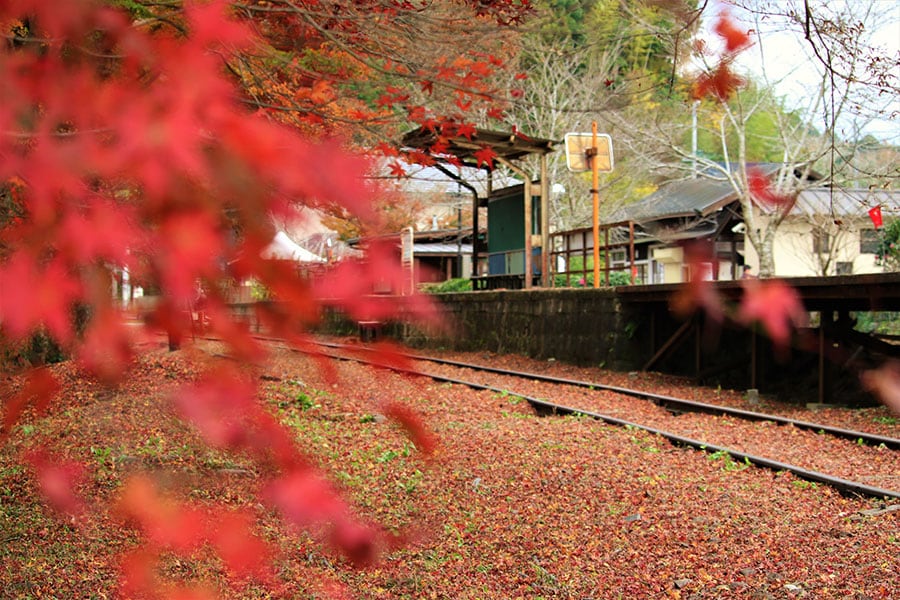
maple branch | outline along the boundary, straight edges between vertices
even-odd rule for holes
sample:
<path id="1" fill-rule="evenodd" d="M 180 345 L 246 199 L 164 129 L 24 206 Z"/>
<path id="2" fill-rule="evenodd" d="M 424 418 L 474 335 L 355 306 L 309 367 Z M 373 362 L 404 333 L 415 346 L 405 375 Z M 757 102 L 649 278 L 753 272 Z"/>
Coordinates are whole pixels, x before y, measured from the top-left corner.
<path id="1" fill-rule="evenodd" d="M 53 138 L 61 139 L 72 138 L 88 134 L 93 135 L 104 133 L 113 133 L 117 130 L 107 127 L 105 128 L 100 128 L 65 131 L 57 131 L 46 133 L 32 133 L 20 131 L 12 131 L 8 130 L 0 132 L 1 135 L 14 139 L 25 140 L 37 139 L 44 136 L 49 136 Z"/>

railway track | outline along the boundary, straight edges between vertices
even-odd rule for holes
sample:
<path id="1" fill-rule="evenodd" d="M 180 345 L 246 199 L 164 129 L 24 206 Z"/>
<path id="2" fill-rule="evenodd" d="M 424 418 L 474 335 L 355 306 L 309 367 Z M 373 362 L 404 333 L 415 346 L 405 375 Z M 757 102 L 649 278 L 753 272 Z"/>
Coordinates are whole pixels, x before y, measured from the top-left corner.
<path id="1" fill-rule="evenodd" d="M 717 456 L 730 456 L 733 461 L 776 471 L 787 471 L 804 480 L 830 486 L 844 494 L 880 498 L 900 499 L 900 483 L 893 489 L 872 485 L 720 444 L 698 439 L 644 422 L 634 421 L 583 406 L 535 397 L 516 390 L 461 377 L 466 373 L 491 374 L 500 377 L 536 381 L 566 389 L 579 388 L 590 393 L 604 391 L 654 404 L 674 415 L 693 413 L 715 417 L 726 417 L 751 422 L 766 422 L 812 432 L 819 436 L 826 436 L 876 447 L 892 454 L 900 448 L 900 439 L 788 418 L 780 416 L 743 410 L 593 382 L 574 380 L 534 373 L 511 371 L 487 365 L 480 365 L 414 354 L 403 355 L 409 360 L 436 364 L 460 371 L 454 375 L 398 366 L 379 360 L 372 347 L 326 342 L 319 342 L 323 354 L 333 359 L 354 361 L 407 374 L 426 377 L 439 381 L 521 398 L 529 403 L 540 415 L 582 415 L 614 425 L 643 430 L 662 437 L 678 446 L 695 448 Z M 260 341 L 283 342 L 274 338 L 259 337 Z M 285 350 L 308 352 L 282 345 Z M 893 480 L 900 481 L 895 473 Z M 369 359 L 363 355 L 372 353 Z"/>
<path id="2" fill-rule="evenodd" d="M 366 353 L 370 348 L 332 343 L 321 343 L 323 347 L 346 353 L 330 355 L 334 358 L 359 361 L 436 380 L 523 398 L 539 413 L 547 415 L 583 415 L 614 425 L 639 429 L 662 437 L 679 446 L 695 448 L 719 456 L 728 455 L 734 461 L 776 471 L 787 471 L 804 480 L 831 486 L 842 493 L 871 497 L 900 499 L 900 490 L 889 489 L 843 478 L 752 453 L 696 439 L 653 426 L 581 407 L 534 397 L 511 389 L 486 384 L 459 377 L 413 369 L 400 369 L 376 360 L 366 360 L 359 356 L 361 348 Z M 693 412 L 711 415 L 723 415 L 751 421 L 768 421 L 781 425 L 787 425 L 825 435 L 883 447 L 893 452 L 900 448 L 900 439 L 832 427 L 825 425 L 687 400 L 619 387 L 530 373 L 511 371 L 494 367 L 460 362 L 413 354 L 408 354 L 407 358 L 417 361 L 424 361 L 472 371 L 546 382 L 555 385 L 572 386 L 593 391 L 604 390 L 650 401 L 674 413 Z"/>
<path id="3" fill-rule="evenodd" d="M 593 382 L 575 380 L 529 372 L 516 371 L 422 355 L 409 354 L 405 356 L 412 360 L 423 361 L 460 368 L 549 383 L 565 385 L 594 391 L 604 390 L 627 396 L 646 400 L 669 411 L 673 414 L 695 413 L 734 417 L 739 419 L 751 421 L 766 421 L 782 425 L 788 425 L 801 429 L 875 446 L 882 445 L 893 450 L 900 450 L 900 439 L 869 433 L 835 427 L 829 425 L 793 419 L 771 414 L 750 411 L 719 405 L 689 400 L 633 389 Z M 331 343 L 322 343 L 321 346 L 339 349 L 356 349 L 360 347 Z"/>

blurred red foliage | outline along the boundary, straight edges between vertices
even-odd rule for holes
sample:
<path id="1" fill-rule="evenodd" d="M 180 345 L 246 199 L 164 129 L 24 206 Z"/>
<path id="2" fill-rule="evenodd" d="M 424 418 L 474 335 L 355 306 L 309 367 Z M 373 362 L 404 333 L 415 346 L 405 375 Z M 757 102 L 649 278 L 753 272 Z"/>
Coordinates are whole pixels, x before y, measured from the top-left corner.
<path id="1" fill-rule="evenodd" d="M 231 319 L 219 282 L 253 279 L 277 295 L 282 308 L 262 311 L 269 328 L 300 344 L 302 332 L 318 319 L 323 300 L 355 316 L 386 317 L 399 309 L 391 298 L 370 299 L 374 284 L 387 281 L 399 289 L 405 275 L 391 251 L 375 246 L 363 262 L 345 264 L 311 284 L 294 269 L 262 259 L 260 251 L 274 235 L 270 217 L 289 214 L 293 205 L 325 206 L 373 223 L 372 190 L 364 179 L 372 163 L 337 140 L 314 140 L 261 112 L 249 112 L 241 80 L 225 67 L 240 52 L 258 46 L 262 29 L 238 16 L 227 1 L 186 2 L 171 12 L 172 29 L 147 27 L 108 3 L 85 0 L 52 4 L 43 0 L 18 0 L 0 5 L 0 24 L 8 34 L 0 55 L 0 197 L 13 217 L 0 232 L 0 317 L 5 338 L 21 343 L 38 331 L 46 331 L 88 371 L 109 384 L 125 376 L 134 355 L 138 326 L 125 320 L 110 285 L 127 270 L 132 280 L 159 289 L 161 301 L 144 322 L 150 332 L 164 332 L 176 343 L 194 333 L 198 286 L 205 290 L 203 324 L 222 337 L 233 357 L 254 363 L 265 357 L 244 326 Z M 274 471 L 266 496 L 290 522 L 319 531 L 357 565 L 372 562 L 381 543 L 375 526 L 358 523 L 339 494 L 297 449 L 293 436 L 258 402 L 256 382 L 232 368 L 214 368 L 174 395 L 175 405 L 213 447 L 244 452 Z M 121 590 L 127 596 L 156 590 L 154 567 L 159 551 L 187 552 L 207 542 L 215 548 L 230 571 L 242 576 L 267 577 L 265 544 L 251 533 L 250 517 L 238 512 L 211 521 L 200 508 L 163 497 L 150 479 L 138 475 L 125 485 L 115 511 L 142 533 L 148 547 L 123 559 Z M 105 511 L 76 495 L 83 467 L 46 451 L 33 451 L 26 458 L 48 503 L 73 518 Z M 44 410 L 59 387 L 48 370 L 34 370 L 25 387 L 5 403 L 2 435 L 7 436 L 28 406 Z M 529 2 L 460 2 L 500 22 L 517 21 L 529 8 Z M 492 57 L 454 63 L 451 77 L 468 81 L 475 88 L 497 68 Z M 433 448 L 422 424 L 397 408 L 396 417 L 424 451 Z M 209 597 L 210 591 L 199 587 L 161 587 L 168 598 Z M 409 297 L 404 308 L 421 317 L 435 316 L 427 300 Z M 332 91 L 320 81 L 313 81 L 309 101 L 321 103 Z M 388 104 L 407 102 L 409 93 L 390 89 L 382 98 Z M 77 326 L 72 314 L 84 306 L 86 316 Z M 411 111 L 424 119 L 436 119 L 425 111 Z M 459 109 L 472 106 L 462 95 Z"/>

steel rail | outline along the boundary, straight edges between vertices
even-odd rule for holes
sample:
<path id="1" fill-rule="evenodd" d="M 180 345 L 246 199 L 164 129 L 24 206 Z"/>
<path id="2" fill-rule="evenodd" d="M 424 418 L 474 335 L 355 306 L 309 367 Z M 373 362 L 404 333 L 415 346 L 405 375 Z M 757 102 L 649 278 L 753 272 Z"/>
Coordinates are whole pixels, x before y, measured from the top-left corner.
<path id="1" fill-rule="evenodd" d="M 726 415 L 752 421 L 768 421 L 783 425 L 791 425 L 797 428 L 831 435 L 839 438 L 862 442 L 874 446 L 882 445 L 893 450 L 900 450 L 900 439 L 886 436 L 842 428 L 763 413 L 679 398 L 628 388 L 593 382 L 574 380 L 536 373 L 515 371 L 488 366 L 414 354 L 405 354 L 407 358 L 497 374 L 534 380 L 548 383 L 568 385 L 595 390 L 603 390 L 649 400 L 675 414 L 689 412 L 716 415 Z M 325 347 L 353 349 L 374 350 L 373 348 L 332 343 L 316 342 Z"/>

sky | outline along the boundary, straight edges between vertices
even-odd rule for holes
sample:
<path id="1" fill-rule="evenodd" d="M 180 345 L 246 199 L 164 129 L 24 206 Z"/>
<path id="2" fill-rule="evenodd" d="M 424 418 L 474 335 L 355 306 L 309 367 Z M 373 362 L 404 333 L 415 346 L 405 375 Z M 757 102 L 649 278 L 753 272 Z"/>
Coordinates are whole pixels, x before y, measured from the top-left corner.
<path id="1" fill-rule="evenodd" d="M 752 15 L 720 0 L 713 6 L 706 23 L 708 28 L 721 10 L 725 9 L 746 28 L 759 32 L 754 45 L 741 53 L 737 60 L 738 69 L 744 69 L 756 79 L 767 78 L 792 108 L 808 109 L 815 87 L 821 81 L 822 65 L 814 56 L 810 44 L 799 31 L 785 32 L 785 23 L 776 20 L 756 21 Z M 831 0 L 828 4 L 829 10 L 846 7 L 857 9 L 871 4 L 880 15 L 866 24 L 865 31 L 871 33 L 871 44 L 880 49 L 883 57 L 894 62 L 895 87 L 900 85 L 900 3 L 896 0 Z M 863 130 L 886 142 L 900 144 L 900 97 L 883 98 L 888 110 L 899 116 L 896 120 L 883 119 L 873 120 L 868 119 Z M 838 123 L 848 135 L 855 125 L 848 117 Z M 779 9 L 792 3 L 778 1 Z M 711 43 L 716 35 L 710 34 L 707 38 Z"/>

